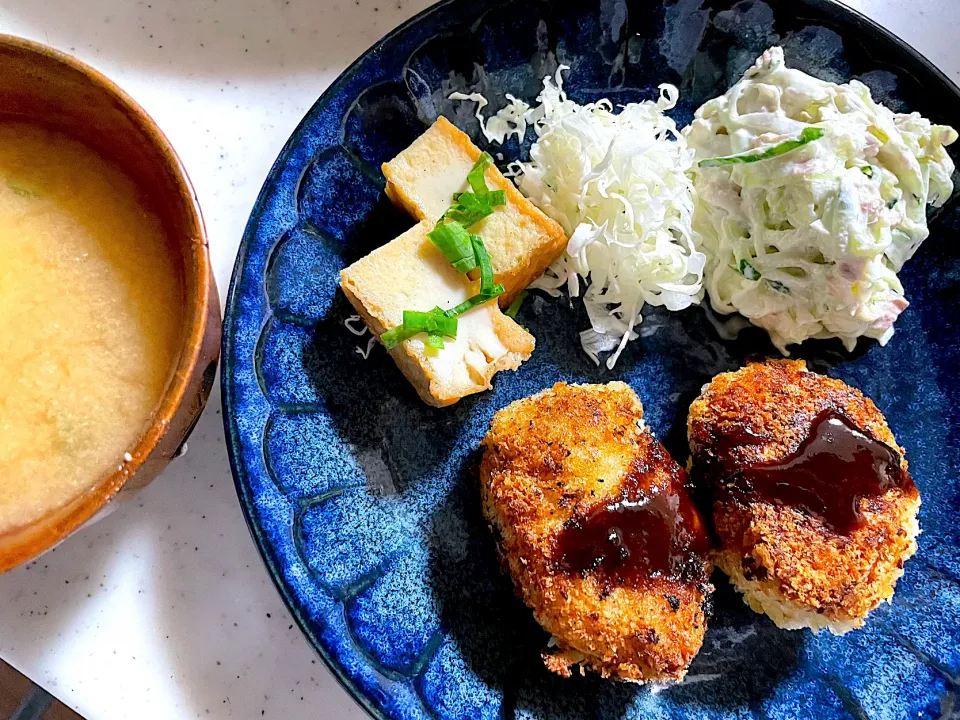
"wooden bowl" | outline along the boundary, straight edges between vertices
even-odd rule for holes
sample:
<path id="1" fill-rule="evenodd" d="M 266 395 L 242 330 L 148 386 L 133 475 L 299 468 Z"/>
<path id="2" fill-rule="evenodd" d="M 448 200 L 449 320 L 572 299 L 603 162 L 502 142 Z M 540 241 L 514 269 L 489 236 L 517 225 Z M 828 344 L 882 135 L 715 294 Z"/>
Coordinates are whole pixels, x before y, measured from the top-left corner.
<path id="1" fill-rule="evenodd" d="M 103 513 L 119 499 L 128 498 L 147 485 L 180 451 L 203 409 L 216 376 L 221 332 L 219 297 L 211 268 L 205 229 L 194 191 L 180 160 L 164 135 L 141 107 L 105 76 L 70 56 L 40 44 L 0 34 L 0 119 L 40 124 L 78 140 L 115 162 L 141 189 L 162 224 L 173 263 L 181 269 L 185 291 L 183 340 L 176 369 L 146 431 L 130 453 L 132 459 L 79 497 L 28 526 L 0 534 L 0 573 L 35 557 Z"/>

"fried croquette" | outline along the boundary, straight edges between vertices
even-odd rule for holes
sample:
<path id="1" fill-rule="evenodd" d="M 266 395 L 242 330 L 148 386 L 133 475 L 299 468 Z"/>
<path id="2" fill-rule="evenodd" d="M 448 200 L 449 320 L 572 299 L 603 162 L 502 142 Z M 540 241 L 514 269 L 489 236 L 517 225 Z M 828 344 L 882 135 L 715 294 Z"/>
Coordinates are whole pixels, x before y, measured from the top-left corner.
<path id="1" fill-rule="evenodd" d="M 869 398 L 843 382 L 807 370 L 804 362 L 781 360 L 750 364 L 739 371 L 719 375 L 708 384 L 690 408 L 688 423 L 693 484 L 710 504 L 717 546 L 713 558 L 755 612 L 767 614 L 781 629 L 824 628 L 838 635 L 862 626 L 868 613 L 884 601 L 890 601 L 906 560 L 915 553 L 920 496 L 907 470 L 907 461 L 880 411 Z"/>
<path id="2" fill-rule="evenodd" d="M 702 520 L 684 488 L 685 474 L 643 423 L 643 408 L 635 393 L 622 382 L 605 385 L 570 385 L 562 383 L 498 411 L 485 438 L 481 474 L 483 511 L 497 542 L 501 560 L 513 579 L 518 594 L 533 611 L 536 619 L 554 637 L 543 659 L 549 669 L 565 677 L 579 666 L 610 678 L 641 683 L 680 681 L 701 646 L 706 626 L 706 606 L 713 587 L 708 584 L 707 539 Z"/>

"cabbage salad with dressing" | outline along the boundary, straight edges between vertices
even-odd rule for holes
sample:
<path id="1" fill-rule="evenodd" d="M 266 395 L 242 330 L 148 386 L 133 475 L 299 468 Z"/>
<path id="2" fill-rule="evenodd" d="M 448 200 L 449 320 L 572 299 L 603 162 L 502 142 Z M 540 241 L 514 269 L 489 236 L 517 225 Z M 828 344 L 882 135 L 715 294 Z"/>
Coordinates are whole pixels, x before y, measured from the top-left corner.
<path id="1" fill-rule="evenodd" d="M 786 355 L 788 345 L 810 338 L 839 338 L 850 351 L 860 336 L 876 338 L 883 346 L 892 335 L 894 321 L 908 305 L 897 273 L 928 236 L 926 206 L 940 207 L 951 194 L 954 164 L 944 148 L 959 137 L 951 127 L 932 124 L 917 113 L 897 114 L 874 101 L 867 86 L 855 80 L 839 86 L 786 67 L 782 50 L 778 46 L 767 50 L 727 93 L 704 104 L 683 134 L 697 158 L 691 172 L 698 199 L 693 228 L 707 259 L 705 286 L 713 308 L 722 313 L 738 312 L 768 331 L 774 344 Z"/>
<path id="2" fill-rule="evenodd" d="M 612 369 L 628 341 L 636 339 L 645 304 L 679 311 L 701 301 L 705 289 L 715 310 L 723 314 L 739 313 L 768 332 L 777 349 L 789 356 L 787 346 L 811 338 L 839 338 L 850 351 L 862 335 L 887 343 L 897 317 L 908 305 L 897 273 L 928 236 L 926 206 L 941 207 L 952 193 L 954 165 L 945 148 L 959 137 L 951 127 L 933 124 L 916 113 L 897 114 L 873 100 L 869 89 L 855 79 L 841 86 L 786 67 L 781 47 L 769 48 L 731 89 L 697 109 L 693 123 L 681 132 L 665 113 L 677 105 L 678 88 L 662 83 L 659 99 L 615 107 L 606 98 L 583 106 L 566 97 L 560 66 L 555 78 L 546 77 L 535 107 L 507 94 L 508 104 L 491 117 L 482 116 L 488 100 L 479 94 L 454 93 L 450 99 L 474 101 L 481 130 L 489 142 L 502 143 L 513 134 L 521 141 L 530 125 L 537 135 L 528 162 L 513 162 L 509 169 L 521 191 L 563 227 L 570 237 L 565 254 L 532 286 L 556 296 L 564 286 L 572 298 L 582 296 L 591 327 L 579 334 L 583 349 L 599 365 L 599 353 L 613 352 L 605 362 Z"/>
<path id="3" fill-rule="evenodd" d="M 676 105 L 678 88 L 664 83 L 657 100 L 626 104 L 617 113 L 609 99 L 582 105 L 569 99 L 563 89 L 561 73 L 569 68 L 561 66 L 555 79 L 546 78 L 536 108 L 508 95 L 509 105 L 485 120 L 480 113 L 487 101 L 478 94 L 453 94 L 452 99 L 477 101 L 477 116 L 486 139 L 500 143 L 513 132 L 522 140 L 527 126 L 532 125 L 537 137 L 527 163 L 516 162 L 509 166 L 521 191 L 564 228 L 570 238 L 565 254 L 532 286 L 556 296 L 565 285 L 571 297 L 583 297 L 591 327 L 579 334 L 583 350 L 599 365 L 599 353 L 612 351 L 605 364 L 612 369 L 628 341 L 635 339 L 645 303 L 678 311 L 701 301 L 705 259 L 692 228 L 696 196 L 688 173 L 695 157 L 673 121 L 663 113 Z"/>

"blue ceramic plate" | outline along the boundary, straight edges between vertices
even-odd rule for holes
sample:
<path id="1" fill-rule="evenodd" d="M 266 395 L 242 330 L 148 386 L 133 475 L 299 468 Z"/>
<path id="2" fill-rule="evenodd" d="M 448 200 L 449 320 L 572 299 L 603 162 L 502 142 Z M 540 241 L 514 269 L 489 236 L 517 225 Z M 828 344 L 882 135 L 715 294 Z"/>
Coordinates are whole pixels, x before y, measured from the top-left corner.
<path id="1" fill-rule="evenodd" d="M 922 498 L 920 551 L 908 564 L 893 603 L 875 611 L 865 629 L 841 637 L 782 631 L 747 609 L 722 576 L 717 576 L 716 613 L 686 683 L 658 692 L 588 677 L 565 680 L 546 673 L 538 656 L 547 639 L 501 574 L 479 506 L 475 451 L 495 410 L 559 381 L 628 381 L 643 399 L 649 424 L 682 463 L 685 457 L 685 417 L 689 403 L 714 374 L 739 367 L 750 354 L 776 354 L 762 332 L 748 329 L 736 342 L 721 342 L 701 307 L 678 313 L 650 312 L 643 325 L 645 337 L 629 345 L 614 372 L 595 367 L 579 349 L 576 332 L 588 325 L 580 305 L 541 297 L 525 303 L 518 320 L 537 337 L 537 352 L 517 372 L 498 375 L 494 390 L 441 410 L 425 406 L 379 346 L 364 361 L 356 349 L 367 345 L 343 326 L 352 310 L 337 287 L 338 271 L 412 224 L 386 201 L 379 165 L 408 144 L 442 113 L 482 143 L 470 107 L 445 100 L 451 91 L 478 89 L 492 97 L 508 92 L 531 99 L 560 62 L 573 67 L 566 87 L 580 103 L 608 96 L 621 103 L 654 97 L 660 81 L 680 86 L 682 103 L 672 115 L 684 125 L 700 103 L 723 92 L 766 47 L 780 43 L 793 66 L 829 80 L 862 79 L 889 107 L 919 111 L 939 122 L 960 123 L 960 93 L 932 64 L 876 25 L 828 0 L 677 0 L 668 2 L 451 0 L 429 10 L 382 40 L 343 74 L 313 107 L 281 153 L 253 210 L 239 255 L 229 298 L 224 346 L 224 413 L 234 475 L 250 528 L 276 584 L 307 637 L 358 701 L 377 718 L 405 718 L 818 718 L 957 718 L 960 671 L 960 293 L 960 213 L 954 204 L 933 222 L 932 236 L 902 274 L 910 304 L 887 348 L 863 341 L 852 354 L 832 342 L 807 342 L 800 353 L 814 368 L 862 388 L 881 408 L 907 452 Z M 524 153 L 516 144 L 502 149 L 507 159 Z"/>

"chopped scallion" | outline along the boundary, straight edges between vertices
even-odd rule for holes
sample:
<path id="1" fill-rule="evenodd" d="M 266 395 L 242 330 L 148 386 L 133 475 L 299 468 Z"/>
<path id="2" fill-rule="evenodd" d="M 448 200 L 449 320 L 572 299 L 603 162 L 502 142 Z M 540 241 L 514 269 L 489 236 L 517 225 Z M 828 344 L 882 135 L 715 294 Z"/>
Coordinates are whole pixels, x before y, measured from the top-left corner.
<path id="1" fill-rule="evenodd" d="M 699 162 L 699 167 L 704 168 L 718 167 L 725 165 L 757 162 L 782 155 L 818 139 L 824 135 L 824 129 L 817 127 L 806 127 L 797 139 L 782 142 L 758 153 L 754 152 L 729 156 L 706 159 Z"/>
<path id="2" fill-rule="evenodd" d="M 434 311 L 424 312 L 404 310 L 403 315 L 403 325 L 413 330 L 455 338 L 457 331 L 457 321 L 455 317 L 449 317 L 442 311 L 438 313 Z"/>
<path id="3" fill-rule="evenodd" d="M 505 312 L 508 317 L 515 319 L 522 304 L 528 296 L 528 292 L 525 290 L 519 293 Z"/>
<path id="4" fill-rule="evenodd" d="M 467 181 L 473 191 L 477 195 L 484 195 L 489 191 L 485 181 L 485 171 L 492 163 L 492 157 L 484 151 L 480 156 L 467 176 Z"/>
<path id="5" fill-rule="evenodd" d="M 481 272 L 481 281 L 480 294 L 489 294 L 490 290 L 494 284 L 494 273 L 490 257 L 480 236 L 471 234 L 470 238 L 474 251 L 476 260 Z"/>
<path id="6" fill-rule="evenodd" d="M 437 307 L 428 312 L 412 311 L 403 311 L 403 323 L 395 328 L 382 334 L 379 339 L 388 350 L 394 348 L 402 342 L 424 332 L 428 333 L 428 345 L 438 349 L 443 347 L 442 336 L 456 338 L 458 322 L 455 316 L 450 314 Z"/>
<path id="7" fill-rule="evenodd" d="M 410 339 L 422 331 L 406 328 L 403 324 L 385 332 L 379 337 L 385 348 L 389 350 L 394 348 L 404 341 Z"/>
<path id="8" fill-rule="evenodd" d="M 456 338 L 459 315 L 502 294 L 505 290 L 501 284 L 494 284 L 494 273 L 490 257 L 480 236 L 468 233 L 466 228 L 493 213 L 493 207 L 506 204 L 506 190 L 489 191 L 483 175 L 493 160 L 487 153 L 483 153 L 466 178 L 472 191 L 453 194 L 454 203 L 427 236 L 457 271 L 464 274 L 480 266 L 480 288 L 478 293 L 453 308 L 446 310 L 436 307 L 427 312 L 404 310 L 402 324 L 379 337 L 388 350 L 421 333 L 427 333 L 426 347 L 440 349 L 444 347 L 443 337 Z"/>
<path id="9" fill-rule="evenodd" d="M 470 227 L 494 212 L 493 207 L 476 194 L 469 192 L 459 194 L 458 201 L 445 212 L 444 217 L 460 224 L 465 228 Z"/>
<path id="10" fill-rule="evenodd" d="M 492 158 L 486 153 L 482 153 L 468 175 L 467 181 L 472 191 L 454 193 L 453 198 L 454 204 L 444 213 L 444 218 L 455 221 L 468 228 L 494 212 L 493 207 L 506 205 L 506 190 L 489 191 L 485 181 L 485 171 L 492 163 Z"/>
<path id="11" fill-rule="evenodd" d="M 502 206 L 506 204 L 506 191 L 501 189 L 502 190 L 497 190 L 488 192 L 483 196 L 483 200 L 492 207 Z"/>
<path id="12" fill-rule="evenodd" d="M 497 284 L 492 286 L 488 293 L 480 292 L 451 309 L 446 311 L 447 315 L 457 316 L 462 314 L 477 306 L 482 304 L 504 293 L 504 288 L 502 284 Z"/>
<path id="13" fill-rule="evenodd" d="M 761 279 L 761 274 L 747 259 L 742 259 L 739 264 L 739 272 L 748 280 L 754 281 Z"/>
<path id="14" fill-rule="evenodd" d="M 470 236 L 460 223 L 445 223 L 441 222 L 427 236 L 444 256 L 459 272 L 464 273 L 468 272 L 477 266 L 474 247 Z"/>

